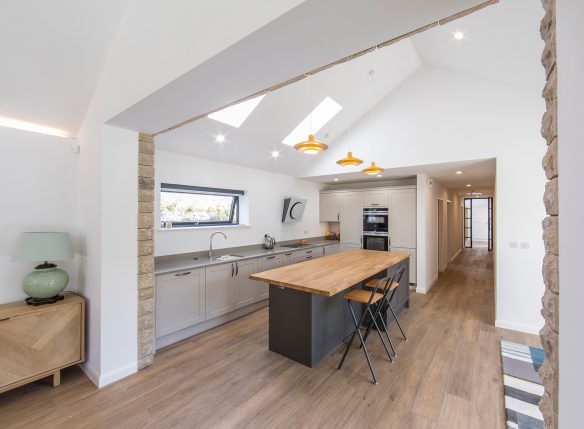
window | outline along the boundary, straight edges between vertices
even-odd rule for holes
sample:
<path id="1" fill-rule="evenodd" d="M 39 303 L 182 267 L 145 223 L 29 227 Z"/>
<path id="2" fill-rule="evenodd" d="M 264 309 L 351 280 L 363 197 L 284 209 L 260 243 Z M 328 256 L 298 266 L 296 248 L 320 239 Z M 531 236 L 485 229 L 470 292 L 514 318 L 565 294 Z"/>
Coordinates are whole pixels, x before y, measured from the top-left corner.
<path id="1" fill-rule="evenodd" d="M 174 227 L 192 227 L 214 225 L 239 225 L 239 198 L 245 191 L 191 186 L 161 183 L 160 203 L 161 215 L 160 221 L 162 226 L 169 222 Z"/>

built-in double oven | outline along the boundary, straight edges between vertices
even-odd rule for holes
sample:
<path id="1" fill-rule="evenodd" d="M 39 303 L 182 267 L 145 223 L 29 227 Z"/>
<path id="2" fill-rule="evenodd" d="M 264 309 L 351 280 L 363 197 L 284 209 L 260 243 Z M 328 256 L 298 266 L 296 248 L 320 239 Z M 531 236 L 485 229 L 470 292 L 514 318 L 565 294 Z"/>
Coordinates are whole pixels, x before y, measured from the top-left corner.
<path id="1" fill-rule="evenodd" d="M 363 212 L 363 249 L 386 251 L 389 251 L 389 213 L 388 208 L 365 208 Z"/>

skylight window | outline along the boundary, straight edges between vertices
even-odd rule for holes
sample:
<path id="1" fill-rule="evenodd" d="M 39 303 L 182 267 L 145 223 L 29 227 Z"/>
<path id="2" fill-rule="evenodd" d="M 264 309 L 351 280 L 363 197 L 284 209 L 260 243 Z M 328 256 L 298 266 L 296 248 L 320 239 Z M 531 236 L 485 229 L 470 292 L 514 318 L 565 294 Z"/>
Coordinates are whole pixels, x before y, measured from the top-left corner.
<path id="1" fill-rule="evenodd" d="M 293 146 L 299 142 L 306 140 L 309 134 L 315 134 L 339 112 L 342 108 L 342 106 L 328 96 L 282 141 L 282 143 Z"/>
<path id="2" fill-rule="evenodd" d="M 239 128 L 248 117 L 255 109 L 265 96 L 264 94 L 218 111 L 208 115 L 209 118 L 236 128 Z"/>

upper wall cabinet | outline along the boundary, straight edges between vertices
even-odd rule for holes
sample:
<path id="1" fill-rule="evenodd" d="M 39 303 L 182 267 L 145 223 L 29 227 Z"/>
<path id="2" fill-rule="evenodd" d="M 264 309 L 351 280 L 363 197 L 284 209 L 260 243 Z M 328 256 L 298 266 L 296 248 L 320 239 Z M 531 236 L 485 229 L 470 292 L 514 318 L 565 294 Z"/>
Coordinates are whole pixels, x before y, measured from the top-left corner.
<path id="1" fill-rule="evenodd" d="M 402 189 L 398 190 L 389 190 L 389 223 L 390 247 L 411 248 L 416 248 L 416 189 Z"/>
<path id="2" fill-rule="evenodd" d="M 373 190 L 371 191 L 364 191 L 364 207 L 370 208 L 381 207 L 388 208 L 388 190 Z"/>
<path id="3" fill-rule="evenodd" d="M 320 193 L 319 216 L 319 220 L 322 222 L 336 222 L 340 221 L 340 193 Z"/>

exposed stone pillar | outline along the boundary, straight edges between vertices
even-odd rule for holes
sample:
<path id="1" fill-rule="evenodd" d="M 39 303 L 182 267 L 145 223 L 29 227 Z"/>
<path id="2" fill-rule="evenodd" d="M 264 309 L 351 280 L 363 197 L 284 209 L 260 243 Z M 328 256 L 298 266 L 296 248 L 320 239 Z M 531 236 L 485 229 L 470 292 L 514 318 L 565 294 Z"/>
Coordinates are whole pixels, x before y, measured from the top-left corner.
<path id="1" fill-rule="evenodd" d="M 545 44 L 542 56 L 542 63 L 545 69 L 547 81 L 543 91 L 543 96 L 546 102 L 546 111 L 543 116 L 541 132 L 547 143 L 548 147 L 542 163 L 548 181 L 545 187 L 544 200 L 547 216 L 543 221 L 543 236 L 546 252 L 542 268 L 545 286 L 545 291 L 542 301 L 542 314 L 545 320 L 545 324 L 540 333 L 542 343 L 545 353 L 545 361 L 540 371 L 544 384 L 545 392 L 540 402 L 539 406 L 544 416 L 546 428 L 557 428 L 558 422 L 558 388 L 559 370 L 558 352 L 559 330 L 559 264 L 558 231 L 559 218 L 558 195 L 558 178 L 557 157 L 558 147 L 557 124 L 556 22 L 555 18 L 556 4 L 555 0 L 541 0 L 546 13 L 541 21 L 540 32 Z"/>
<path id="2" fill-rule="evenodd" d="M 155 338 L 154 287 L 155 282 L 154 277 L 154 190 L 155 186 L 154 173 L 154 138 L 150 135 L 139 133 L 138 187 L 139 199 L 138 222 L 138 277 L 137 281 L 138 293 L 138 367 L 141 369 L 153 363 Z"/>

